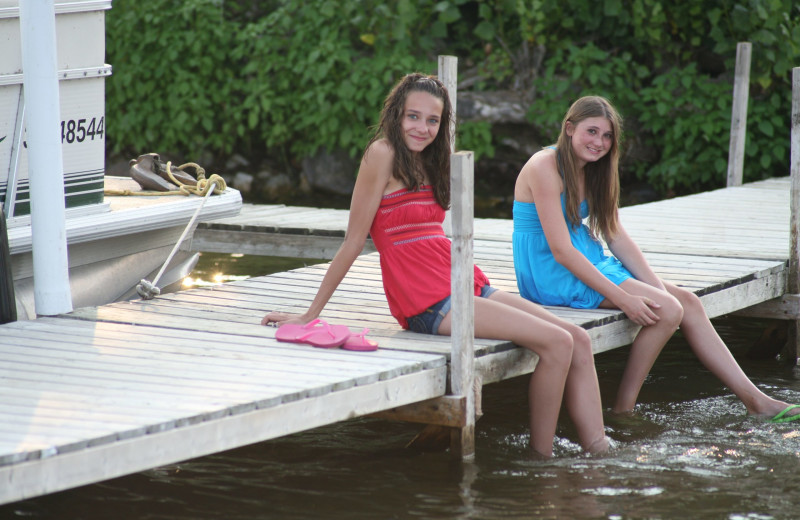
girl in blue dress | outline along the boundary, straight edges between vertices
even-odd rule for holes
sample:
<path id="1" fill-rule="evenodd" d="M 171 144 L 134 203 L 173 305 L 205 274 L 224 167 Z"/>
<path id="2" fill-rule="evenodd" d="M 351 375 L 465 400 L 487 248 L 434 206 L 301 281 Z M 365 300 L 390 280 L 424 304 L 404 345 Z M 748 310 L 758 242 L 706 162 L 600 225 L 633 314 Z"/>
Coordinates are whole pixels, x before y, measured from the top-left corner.
<path id="1" fill-rule="evenodd" d="M 699 299 L 695 294 L 660 279 L 653 271 L 639 248 L 627 233 L 618 218 L 619 186 L 618 167 L 621 118 L 609 101 L 596 95 L 578 99 L 565 115 L 557 144 L 535 153 L 522 168 L 515 185 L 513 252 L 518 287 L 522 296 L 539 304 L 589 308 L 613 308 L 622 310 L 631 320 L 642 327 L 634 340 L 613 409 L 616 413 L 633 411 L 643 382 L 664 345 L 680 325 L 690 346 L 701 362 L 738 396 L 750 414 L 766 416 L 778 422 L 800 419 L 800 407 L 768 397 L 748 379 L 712 325 Z M 606 255 L 598 237 L 604 238 L 613 256 Z"/>

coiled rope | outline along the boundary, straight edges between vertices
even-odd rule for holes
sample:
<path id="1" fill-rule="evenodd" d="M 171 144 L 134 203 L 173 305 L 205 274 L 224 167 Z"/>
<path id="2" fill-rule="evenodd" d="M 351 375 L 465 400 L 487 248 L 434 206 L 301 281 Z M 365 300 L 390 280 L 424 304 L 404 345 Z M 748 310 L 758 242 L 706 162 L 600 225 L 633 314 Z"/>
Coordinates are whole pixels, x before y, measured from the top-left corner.
<path id="1" fill-rule="evenodd" d="M 203 196 L 203 199 L 164 263 L 151 283 L 143 278 L 136 288 L 138 294 L 145 300 L 151 299 L 160 294 L 160 288 L 156 285 L 181 244 L 194 225 L 209 196 L 213 193 L 221 193 L 227 188 L 224 180 L 220 175 L 213 174 L 206 180 L 204 169 L 193 163 L 188 163 L 180 167 L 181 170 L 186 166 L 191 165 L 197 168 L 197 186 L 191 186 L 176 180 L 171 171 L 171 162 L 167 162 L 166 169 L 168 176 L 178 186 L 180 190 L 169 192 L 153 192 L 153 194 L 178 194 Z M 150 194 L 150 192 L 130 192 L 135 195 Z M 120 190 L 126 192 L 130 190 Z"/>
<path id="2" fill-rule="evenodd" d="M 171 171 L 171 161 L 166 162 L 166 172 L 171 181 L 179 188 L 177 190 L 165 191 L 143 191 L 121 190 L 104 190 L 104 195 L 115 196 L 153 196 L 176 195 L 192 195 L 205 196 L 212 185 L 216 185 L 213 193 L 221 194 L 227 187 L 224 179 L 220 176 L 216 174 L 212 174 L 207 180 L 205 177 L 205 169 L 195 163 L 186 163 L 177 168 L 182 170 L 186 167 L 192 167 L 196 169 L 197 173 L 197 185 L 193 186 L 185 183 L 176 178 Z"/>

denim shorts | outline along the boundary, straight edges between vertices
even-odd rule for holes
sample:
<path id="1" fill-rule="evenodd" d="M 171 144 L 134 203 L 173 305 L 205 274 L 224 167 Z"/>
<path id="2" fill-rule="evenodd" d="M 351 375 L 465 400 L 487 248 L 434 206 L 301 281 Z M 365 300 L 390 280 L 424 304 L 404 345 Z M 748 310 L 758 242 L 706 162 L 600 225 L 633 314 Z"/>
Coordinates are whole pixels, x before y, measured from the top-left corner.
<path id="1" fill-rule="evenodd" d="M 451 295 L 447 297 L 418 314 L 407 319 L 409 330 L 420 333 L 433 334 L 437 334 L 440 324 L 451 308 Z M 482 287 L 480 297 L 487 298 L 492 294 L 498 290 L 487 284 Z"/>

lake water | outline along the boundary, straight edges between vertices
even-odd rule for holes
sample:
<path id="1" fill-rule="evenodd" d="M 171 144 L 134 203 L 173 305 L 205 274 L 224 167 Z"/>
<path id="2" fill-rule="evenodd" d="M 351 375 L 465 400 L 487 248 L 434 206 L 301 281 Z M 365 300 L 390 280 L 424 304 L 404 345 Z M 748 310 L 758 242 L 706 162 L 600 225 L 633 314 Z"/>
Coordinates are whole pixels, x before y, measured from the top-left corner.
<path id="1" fill-rule="evenodd" d="M 636 416 L 623 420 L 607 415 L 607 433 L 615 442 L 611 453 L 593 457 L 581 453 L 567 418 L 559 426 L 555 458 L 544 461 L 529 456 L 527 417 L 527 376 L 484 387 L 484 415 L 476 425 L 476 458 L 471 464 L 453 460 L 447 452 L 422 452 L 404 448 L 420 428 L 416 425 L 372 419 L 359 419 L 32 500 L 0 506 L 0 519 L 238 520 L 275 519 L 517 519 L 541 518 L 670 519 L 792 519 L 800 516 L 800 423 L 774 424 L 746 416 L 742 404 L 698 363 L 678 334 L 666 348 L 644 386 Z M 765 392 L 790 402 L 800 402 L 800 373 L 773 359 L 750 360 L 746 355 L 767 322 L 727 318 L 714 321 L 746 372 Z M 194 276 L 207 281 L 220 272 L 222 280 L 303 266 L 303 259 L 281 260 L 204 254 Z M 604 401 L 611 403 L 626 357 L 625 348 L 595 357 Z"/>

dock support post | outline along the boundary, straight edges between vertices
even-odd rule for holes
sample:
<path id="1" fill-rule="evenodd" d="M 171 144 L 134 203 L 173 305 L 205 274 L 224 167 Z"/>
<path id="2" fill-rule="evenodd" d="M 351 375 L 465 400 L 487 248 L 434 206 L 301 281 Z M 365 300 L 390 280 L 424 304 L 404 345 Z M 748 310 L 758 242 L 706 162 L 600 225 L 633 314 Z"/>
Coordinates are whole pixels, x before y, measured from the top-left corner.
<path id="1" fill-rule="evenodd" d="M 452 300 L 451 365 L 451 394 L 466 399 L 465 421 L 462 427 L 453 429 L 451 433 L 451 453 L 455 456 L 464 459 L 473 459 L 475 450 L 474 428 L 475 424 L 474 358 L 474 288 L 473 231 L 473 200 L 474 154 L 468 150 L 451 154 L 451 199 L 453 235 L 452 239 L 451 296 Z"/>
<path id="2" fill-rule="evenodd" d="M 792 85 L 790 163 L 791 186 L 790 205 L 790 243 L 789 274 L 787 284 L 787 294 L 800 295 L 800 67 L 794 67 L 792 73 Z M 791 365 L 796 365 L 800 351 L 800 320 L 795 319 L 790 321 L 788 339 L 784 353 L 787 363 Z"/>
<path id="3" fill-rule="evenodd" d="M 447 90 L 451 104 L 452 110 L 450 121 L 450 148 L 451 154 L 455 152 L 456 111 L 457 107 L 457 57 L 452 56 L 440 55 L 438 58 L 438 77 L 442 82 Z"/>
<path id="4" fill-rule="evenodd" d="M 451 154 L 455 152 L 456 130 L 457 92 L 457 57 L 444 55 L 439 55 L 437 76 L 444 85 L 447 91 L 451 106 L 450 133 L 450 150 Z M 443 229 L 449 237 L 452 233 L 452 222 L 451 210 L 447 209 L 443 225 Z"/>
<path id="5" fill-rule="evenodd" d="M 738 186 L 742 185 L 743 179 L 743 168 L 746 131 L 748 98 L 749 94 L 749 81 L 751 61 L 751 42 L 739 42 L 737 46 L 731 125 L 727 179 L 727 187 Z"/>

